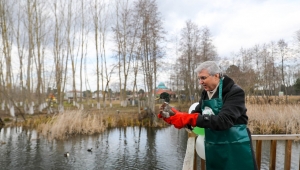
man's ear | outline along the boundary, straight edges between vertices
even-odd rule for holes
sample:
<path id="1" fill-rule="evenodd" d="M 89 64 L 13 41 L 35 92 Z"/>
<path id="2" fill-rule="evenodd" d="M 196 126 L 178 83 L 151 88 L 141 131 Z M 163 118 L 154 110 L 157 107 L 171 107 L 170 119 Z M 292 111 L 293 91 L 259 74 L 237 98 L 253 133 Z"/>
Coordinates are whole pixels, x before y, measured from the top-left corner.
<path id="1" fill-rule="evenodd" d="M 223 76 L 223 74 L 221 73 L 217 73 L 215 76 L 218 78 L 222 78 Z"/>
<path id="2" fill-rule="evenodd" d="M 216 78 L 220 78 L 220 74 L 218 73 L 214 75 Z"/>

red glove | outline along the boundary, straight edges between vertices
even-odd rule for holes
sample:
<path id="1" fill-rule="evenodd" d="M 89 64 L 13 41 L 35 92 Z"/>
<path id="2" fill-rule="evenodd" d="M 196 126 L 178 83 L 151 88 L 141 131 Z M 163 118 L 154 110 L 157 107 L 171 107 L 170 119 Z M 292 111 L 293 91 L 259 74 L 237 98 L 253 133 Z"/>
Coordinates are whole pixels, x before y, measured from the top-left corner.
<path id="1" fill-rule="evenodd" d="M 180 129 L 186 126 L 187 125 L 196 126 L 197 118 L 198 118 L 198 114 L 190 114 L 182 112 L 180 112 L 174 108 L 171 108 L 171 110 L 176 114 L 167 118 L 163 118 L 163 120 L 168 123 L 174 125 L 174 127 Z M 162 118 L 162 117 L 159 113 L 158 116 L 160 118 Z"/>

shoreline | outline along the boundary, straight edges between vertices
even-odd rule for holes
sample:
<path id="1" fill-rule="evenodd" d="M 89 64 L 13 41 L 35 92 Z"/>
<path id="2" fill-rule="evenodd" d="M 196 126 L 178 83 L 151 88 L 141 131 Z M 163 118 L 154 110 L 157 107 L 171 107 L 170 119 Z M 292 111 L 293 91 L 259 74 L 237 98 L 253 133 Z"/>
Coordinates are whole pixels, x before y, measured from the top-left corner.
<path id="1" fill-rule="evenodd" d="M 128 113 L 108 113 L 104 114 L 91 111 L 69 110 L 63 113 L 55 114 L 48 114 L 42 113 L 30 115 L 25 115 L 26 120 L 19 116 L 15 119 L 9 115 L 7 115 L 3 118 L 5 125 L 0 128 L 13 127 L 22 127 L 28 129 L 35 129 L 45 137 L 49 137 L 53 139 L 65 139 L 72 136 L 81 135 L 91 135 L 101 133 L 109 128 L 126 127 L 138 126 L 145 127 L 156 127 L 161 128 L 169 126 L 168 124 L 161 120 L 157 119 L 157 123 L 153 123 L 153 121 L 148 117 L 144 115 L 132 112 Z"/>
<path id="2" fill-rule="evenodd" d="M 46 136 L 51 134 L 54 139 L 56 135 L 61 138 L 65 138 L 64 136 L 83 134 L 87 134 L 100 133 L 107 128 L 124 127 L 138 126 L 147 127 L 156 127 L 161 128 L 171 126 L 160 119 L 152 120 L 150 119 L 153 114 L 148 114 L 144 109 L 140 115 L 133 106 L 123 109 L 119 107 L 116 113 L 116 108 L 107 109 L 107 113 L 102 110 L 101 114 L 99 111 L 91 110 L 90 111 L 70 110 L 64 112 L 73 112 L 69 114 L 68 113 L 52 114 L 43 113 L 31 115 L 25 115 L 26 119 L 25 122 L 21 116 L 16 117 L 17 121 L 8 114 L 1 113 L 0 116 L 5 124 L 2 128 L 14 126 L 21 126 L 25 128 L 33 128 L 44 134 Z M 248 126 L 252 134 L 260 135 L 281 134 L 300 134 L 300 114 L 299 116 L 300 105 L 261 105 L 247 104 Z M 182 110 L 188 110 L 183 105 L 181 106 L 174 106 Z"/>

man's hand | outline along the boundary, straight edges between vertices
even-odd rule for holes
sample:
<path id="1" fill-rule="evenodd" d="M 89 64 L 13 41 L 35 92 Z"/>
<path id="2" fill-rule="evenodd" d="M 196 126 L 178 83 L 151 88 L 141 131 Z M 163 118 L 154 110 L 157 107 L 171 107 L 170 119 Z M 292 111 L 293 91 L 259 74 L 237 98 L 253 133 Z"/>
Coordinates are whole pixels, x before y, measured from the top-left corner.
<path id="1" fill-rule="evenodd" d="M 171 109 L 174 113 L 174 115 L 169 117 L 170 118 L 165 118 L 164 119 L 160 113 L 158 116 L 159 118 L 163 118 L 163 119 L 166 122 L 170 124 L 174 125 L 174 127 L 180 129 L 186 126 L 187 125 L 196 126 L 197 118 L 198 118 L 198 114 L 190 114 L 182 112 L 179 111 L 174 108 L 171 108 Z"/>

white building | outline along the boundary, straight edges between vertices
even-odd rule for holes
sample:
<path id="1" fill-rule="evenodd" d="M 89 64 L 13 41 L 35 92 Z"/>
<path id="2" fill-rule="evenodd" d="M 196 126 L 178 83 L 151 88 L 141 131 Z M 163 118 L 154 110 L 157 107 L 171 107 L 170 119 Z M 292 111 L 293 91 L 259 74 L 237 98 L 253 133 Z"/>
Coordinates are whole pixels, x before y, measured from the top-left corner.
<path id="1" fill-rule="evenodd" d="M 83 96 L 82 92 L 76 90 L 75 93 L 72 89 L 72 91 L 67 91 L 64 96 L 65 101 L 66 100 L 69 99 L 73 99 L 74 98 L 74 94 L 76 93 L 76 97 L 79 98 L 81 97 L 81 94 Z"/>
<path id="2" fill-rule="evenodd" d="M 92 94 L 92 98 L 95 99 L 97 98 L 97 92 L 95 92 Z M 101 91 L 99 93 L 99 98 L 103 98 L 103 95 Z"/>

